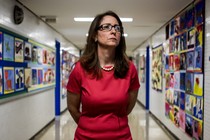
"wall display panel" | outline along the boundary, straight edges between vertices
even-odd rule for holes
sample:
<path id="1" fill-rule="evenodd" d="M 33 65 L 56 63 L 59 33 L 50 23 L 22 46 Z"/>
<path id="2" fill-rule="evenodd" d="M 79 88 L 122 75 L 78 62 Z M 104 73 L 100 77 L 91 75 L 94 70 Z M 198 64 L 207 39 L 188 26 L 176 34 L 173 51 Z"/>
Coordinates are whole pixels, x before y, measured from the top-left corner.
<path id="1" fill-rule="evenodd" d="M 157 90 L 158 91 L 162 91 L 162 58 L 163 46 L 162 44 L 158 46 L 154 48 L 153 47 L 152 54 L 152 85 L 153 89 Z"/>
<path id="2" fill-rule="evenodd" d="M 168 44 L 166 43 L 169 42 L 169 54 L 164 50 L 164 59 L 163 63 L 164 67 L 165 83 L 165 113 L 166 117 L 170 119 L 173 124 L 183 130 L 186 134 L 194 139 L 199 140 L 203 138 L 203 104 L 204 100 L 203 95 L 203 76 L 203 66 L 204 34 L 203 30 L 204 28 L 203 18 L 204 12 L 204 2 L 201 0 L 200 1 L 196 1 L 175 17 L 169 22 L 170 32 L 168 39 L 164 44 Z"/>
<path id="3" fill-rule="evenodd" d="M 2 45 L 3 39 L 2 32 L 0 32 L 0 60 L 2 60 Z"/>
<path id="4" fill-rule="evenodd" d="M 28 69 L 24 72 L 27 72 L 28 77 L 31 77 L 31 81 L 28 80 L 28 85 L 27 83 L 28 89 L 26 90 L 31 91 L 32 91 L 48 87 L 56 85 L 55 84 L 55 50 L 37 42 L 33 40 L 28 40 L 27 45 L 29 54 L 31 54 L 31 56 L 25 56 L 25 60 L 26 60 L 28 64 Z M 24 80 L 27 81 L 27 79 Z"/>
<path id="5" fill-rule="evenodd" d="M 62 85 L 62 93 L 61 91 L 62 95 L 62 99 L 65 99 L 67 95 L 67 91 L 66 88 L 68 81 L 70 73 L 72 70 L 73 66 L 78 59 L 79 58 L 75 56 L 67 51 L 62 50 L 62 57 L 61 61 L 62 73 L 61 77 L 62 83 L 61 81 Z"/>
<path id="6" fill-rule="evenodd" d="M 0 98 L 5 98 L 24 93 L 28 93 L 29 91 L 36 90 L 40 90 L 50 88 L 55 85 L 55 51 L 54 49 L 41 44 L 32 40 L 26 38 L 8 30 L 0 28 L 0 33 L 1 55 L 0 63 L 1 65 L 1 79 L 1 83 Z"/>
<path id="7" fill-rule="evenodd" d="M 0 65 L 0 97 L 3 93 L 3 80 L 2 67 Z"/>

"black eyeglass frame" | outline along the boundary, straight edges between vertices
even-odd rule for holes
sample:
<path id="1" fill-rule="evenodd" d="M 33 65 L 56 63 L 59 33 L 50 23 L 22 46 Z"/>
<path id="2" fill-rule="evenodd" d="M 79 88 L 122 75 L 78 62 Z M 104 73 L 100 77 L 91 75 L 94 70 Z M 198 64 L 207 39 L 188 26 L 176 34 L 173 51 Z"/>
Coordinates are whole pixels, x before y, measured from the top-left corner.
<path id="1" fill-rule="evenodd" d="M 107 24 L 103 24 L 97 27 L 99 28 L 96 29 L 103 31 L 111 31 L 114 26 L 115 31 L 118 32 L 122 33 L 123 31 L 123 27 L 119 25 L 113 25 L 109 24 L 105 23 Z M 110 28 L 107 30 L 108 29 L 104 29 L 103 25 L 104 27 L 106 25 L 106 26 Z M 119 30 L 117 29 L 119 26 Z M 117 28 L 116 29 L 116 27 L 117 27 Z"/>

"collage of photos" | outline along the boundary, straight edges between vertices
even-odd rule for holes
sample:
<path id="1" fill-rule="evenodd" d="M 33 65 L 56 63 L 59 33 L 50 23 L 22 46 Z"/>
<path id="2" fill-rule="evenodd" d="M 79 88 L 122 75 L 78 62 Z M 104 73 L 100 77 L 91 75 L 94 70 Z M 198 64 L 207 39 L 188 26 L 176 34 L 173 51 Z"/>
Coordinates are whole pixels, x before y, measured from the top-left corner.
<path id="1" fill-rule="evenodd" d="M 5 95 L 18 93 L 22 92 L 24 93 L 28 91 L 34 90 L 53 85 L 55 85 L 55 52 L 54 50 L 29 40 L 18 38 L 16 34 L 11 33 L 11 34 L 0 31 L 0 59 L 1 63 L 0 72 L 0 98 Z"/>
<path id="2" fill-rule="evenodd" d="M 184 11 L 171 20 L 166 29 L 166 38 L 167 40 L 164 44 L 164 60 L 165 70 L 164 75 L 166 83 L 165 84 L 165 101 L 165 113 L 168 118 L 178 127 L 183 130 L 186 134 L 196 140 L 201 140 L 203 136 L 202 137 L 203 125 L 203 67 L 204 41 L 204 1 L 200 0 L 191 5 Z"/>
<path id="3" fill-rule="evenodd" d="M 79 58 L 74 55 L 68 52 L 69 51 L 62 50 L 62 57 L 61 61 L 62 73 L 61 72 L 62 76 L 61 74 L 62 87 L 61 89 L 62 99 L 65 99 L 67 95 L 67 92 L 66 87 L 68 82 L 69 76 L 73 67 L 75 63 L 78 59 Z"/>

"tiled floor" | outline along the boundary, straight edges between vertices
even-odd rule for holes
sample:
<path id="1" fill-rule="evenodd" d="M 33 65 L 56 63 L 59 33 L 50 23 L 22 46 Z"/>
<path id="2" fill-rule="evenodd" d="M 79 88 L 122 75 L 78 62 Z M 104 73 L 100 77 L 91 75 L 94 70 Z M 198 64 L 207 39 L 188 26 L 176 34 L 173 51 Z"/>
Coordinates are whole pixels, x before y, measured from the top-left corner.
<path id="1" fill-rule="evenodd" d="M 138 104 L 137 103 L 132 112 L 129 116 L 129 124 L 131 129 L 132 137 L 133 135 L 133 140 L 169 140 L 174 139 L 162 129 L 151 116 L 143 107 Z M 76 128 L 76 124 L 70 116 L 69 112 L 67 111 L 66 111 L 58 118 L 47 128 L 35 137 L 34 140 L 73 140 L 75 128 Z"/>

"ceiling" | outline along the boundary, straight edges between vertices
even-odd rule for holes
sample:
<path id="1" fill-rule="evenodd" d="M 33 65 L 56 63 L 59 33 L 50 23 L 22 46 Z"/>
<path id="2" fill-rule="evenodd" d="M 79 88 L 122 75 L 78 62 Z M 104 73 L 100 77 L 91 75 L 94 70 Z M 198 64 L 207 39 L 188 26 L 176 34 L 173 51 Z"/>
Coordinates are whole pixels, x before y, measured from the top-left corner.
<path id="1" fill-rule="evenodd" d="M 90 22 L 75 22 L 73 17 L 94 17 L 98 14 L 106 11 L 111 10 L 117 13 L 121 17 L 128 17 L 133 18 L 133 22 L 123 23 L 124 28 L 124 32 L 128 34 L 126 38 L 127 50 L 128 56 L 136 48 L 142 43 L 150 36 L 179 12 L 194 0 L 17 0 L 21 3 L 26 7 L 39 16 L 49 16 L 56 17 L 56 23 L 47 23 L 50 25 L 56 30 L 68 39 L 73 44 L 80 49 L 84 49 L 86 42 L 86 34 L 89 30 Z"/>

